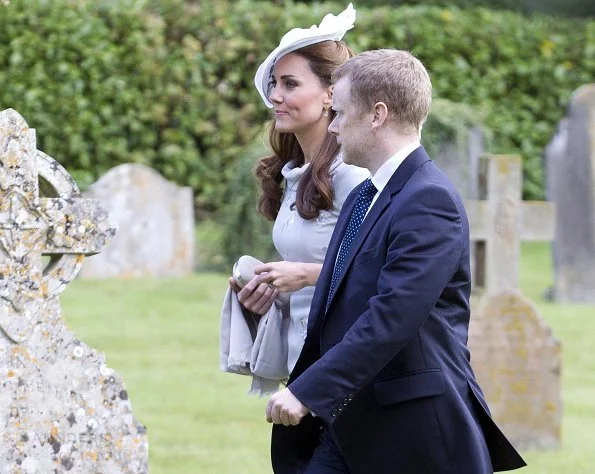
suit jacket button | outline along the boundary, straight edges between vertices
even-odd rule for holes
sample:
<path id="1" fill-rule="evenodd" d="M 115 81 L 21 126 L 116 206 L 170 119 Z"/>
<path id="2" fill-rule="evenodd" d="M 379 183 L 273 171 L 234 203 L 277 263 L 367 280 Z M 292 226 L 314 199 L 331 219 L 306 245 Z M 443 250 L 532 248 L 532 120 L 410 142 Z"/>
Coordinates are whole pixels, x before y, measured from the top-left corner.
<path id="1" fill-rule="evenodd" d="M 331 413 L 332 418 L 333 417 L 336 417 L 338 413 L 337 410 L 333 410 Z"/>

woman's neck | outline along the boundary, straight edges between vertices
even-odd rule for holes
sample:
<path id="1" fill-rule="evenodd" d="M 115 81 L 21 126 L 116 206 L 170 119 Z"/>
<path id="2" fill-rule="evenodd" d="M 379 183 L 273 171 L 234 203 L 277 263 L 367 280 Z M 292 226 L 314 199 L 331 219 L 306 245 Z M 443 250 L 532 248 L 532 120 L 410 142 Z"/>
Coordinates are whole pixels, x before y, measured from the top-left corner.
<path id="1" fill-rule="evenodd" d="M 328 133 L 328 125 L 329 124 L 322 120 L 313 127 L 300 133 L 296 133 L 296 138 L 301 148 L 304 155 L 304 163 L 310 163 L 319 152 L 323 145 L 325 139 Z"/>

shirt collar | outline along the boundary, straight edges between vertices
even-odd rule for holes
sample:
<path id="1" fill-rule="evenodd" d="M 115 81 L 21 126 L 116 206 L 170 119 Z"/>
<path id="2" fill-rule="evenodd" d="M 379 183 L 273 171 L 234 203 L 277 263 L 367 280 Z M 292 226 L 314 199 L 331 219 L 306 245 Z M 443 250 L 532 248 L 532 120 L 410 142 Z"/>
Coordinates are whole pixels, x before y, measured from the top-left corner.
<path id="1" fill-rule="evenodd" d="M 387 160 L 376 172 L 371 178 L 372 181 L 377 190 L 377 194 L 380 194 L 392 176 L 407 157 L 416 149 L 420 146 L 420 141 L 416 140 L 403 148 Z"/>

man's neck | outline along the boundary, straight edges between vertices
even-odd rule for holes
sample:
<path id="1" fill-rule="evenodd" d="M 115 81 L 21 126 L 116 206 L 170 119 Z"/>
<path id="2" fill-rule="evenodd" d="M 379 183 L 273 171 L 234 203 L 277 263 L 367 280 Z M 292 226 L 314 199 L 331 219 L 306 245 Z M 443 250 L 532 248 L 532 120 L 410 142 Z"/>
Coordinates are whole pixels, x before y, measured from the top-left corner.
<path id="1" fill-rule="evenodd" d="M 372 163 L 369 169 L 372 175 L 385 163 L 393 156 L 413 143 L 421 140 L 418 134 L 414 134 L 402 135 L 393 133 L 393 134 L 382 137 L 378 140 L 375 155 L 379 158 Z"/>

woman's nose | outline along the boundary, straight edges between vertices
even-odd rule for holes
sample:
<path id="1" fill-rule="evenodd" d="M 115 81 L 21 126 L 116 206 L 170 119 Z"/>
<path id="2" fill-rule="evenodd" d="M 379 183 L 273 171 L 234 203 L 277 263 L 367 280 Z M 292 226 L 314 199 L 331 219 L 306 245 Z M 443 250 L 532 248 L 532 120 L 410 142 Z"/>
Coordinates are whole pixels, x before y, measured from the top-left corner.
<path id="1" fill-rule="evenodd" d="M 278 88 L 276 86 L 272 86 L 269 93 L 269 100 L 273 103 L 279 103 L 283 100 L 281 96 L 278 92 Z"/>

